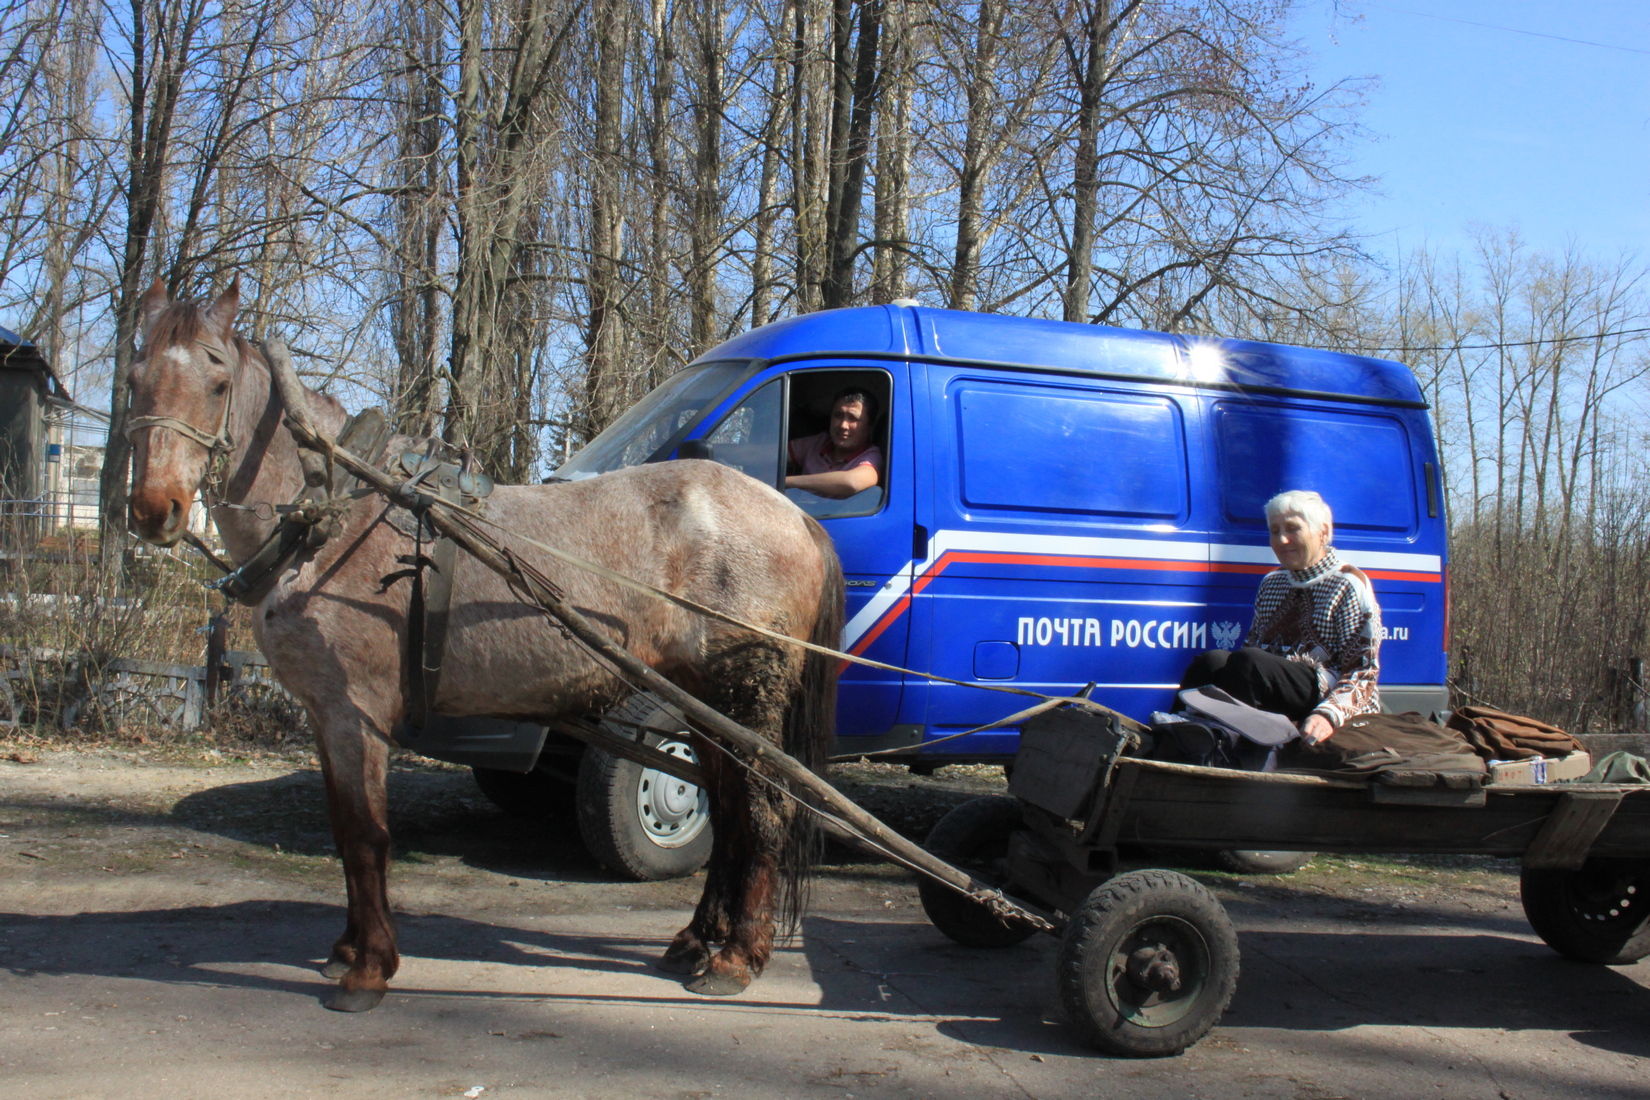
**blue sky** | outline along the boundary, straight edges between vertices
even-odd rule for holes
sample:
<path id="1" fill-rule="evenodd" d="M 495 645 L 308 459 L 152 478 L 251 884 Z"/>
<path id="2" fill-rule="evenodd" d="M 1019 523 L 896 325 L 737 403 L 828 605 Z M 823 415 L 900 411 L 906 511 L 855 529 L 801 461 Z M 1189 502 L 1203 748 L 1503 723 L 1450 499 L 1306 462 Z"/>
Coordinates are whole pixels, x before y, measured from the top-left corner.
<path id="1" fill-rule="evenodd" d="M 1294 17 L 1295 34 L 1312 50 L 1311 73 L 1318 86 L 1349 76 L 1377 76 L 1362 117 L 1374 140 L 1353 150 L 1357 171 L 1382 178 L 1377 193 L 1355 204 L 1356 217 L 1374 251 L 1388 254 L 1426 242 L 1443 249 L 1467 245 L 1469 222 L 1518 227 L 1531 245 L 1559 249 L 1572 239 L 1585 250 L 1606 256 L 1630 249 L 1650 260 L 1650 0 L 1303 0 Z M 1637 53 L 1450 21 L 1461 20 L 1630 48 Z"/>

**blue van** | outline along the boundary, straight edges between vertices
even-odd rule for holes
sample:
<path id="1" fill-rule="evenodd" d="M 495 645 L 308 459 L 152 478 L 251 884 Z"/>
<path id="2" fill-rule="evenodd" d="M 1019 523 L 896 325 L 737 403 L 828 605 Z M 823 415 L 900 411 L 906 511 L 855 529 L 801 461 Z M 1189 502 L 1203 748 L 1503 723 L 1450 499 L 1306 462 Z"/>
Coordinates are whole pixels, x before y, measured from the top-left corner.
<path id="1" fill-rule="evenodd" d="M 1447 548 L 1437 456 L 1426 404 L 1412 374 L 1399 363 L 1318 350 L 924 308 L 908 302 L 803 315 L 770 324 L 716 347 L 654 390 L 556 471 L 560 478 L 581 478 L 644 462 L 707 456 L 782 488 L 788 440 L 825 430 L 832 397 L 851 384 L 879 397 L 874 436 L 886 459 L 881 484 L 843 501 L 788 491 L 834 538 L 849 585 L 844 649 L 886 663 L 964 681 L 1067 694 L 1093 680 L 1096 700 L 1139 719 L 1167 706 L 1188 660 L 1206 648 L 1236 648 L 1247 631 L 1258 581 L 1274 567 L 1262 505 L 1284 489 L 1316 489 L 1334 508 L 1336 550 L 1371 576 L 1384 619 L 1381 695 L 1388 710 L 1447 710 Z M 1011 760 L 1018 732 L 999 730 L 938 742 L 1022 708 L 1023 699 L 845 664 L 839 685 L 839 753 L 903 749 L 895 758 L 924 770 L 945 763 Z"/>

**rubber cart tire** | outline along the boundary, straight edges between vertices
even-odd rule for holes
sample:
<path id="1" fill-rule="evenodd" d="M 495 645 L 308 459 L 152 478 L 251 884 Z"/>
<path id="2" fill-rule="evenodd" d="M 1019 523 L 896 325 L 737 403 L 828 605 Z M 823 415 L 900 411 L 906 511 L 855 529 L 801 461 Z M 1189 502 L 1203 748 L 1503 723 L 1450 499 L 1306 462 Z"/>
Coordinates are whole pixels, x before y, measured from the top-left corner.
<path id="1" fill-rule="evenodd" d="M 576 795 L 575 784 L 541 771 L 521 773 L 499 769 L 472 767 L 473 778 L 484 796 L 507 815 L 533 821 L 545 821 L 572 812 Z"/>
<path id="2" fill-rule="evenodd" d="M 1216 864 L 1223 870 L 1243 874 L 1288 874 L 1304 868 L 1315 857 L 1316 853 L 1276 850 L 1215 850 L 1214 857 Z"/>
<path id="3" fill-rule="evenodd" d="M 712 840 L 708 798 L 702 790 L 688 782 L 590 746 L 580 761 L 577 794 L 577 825 L 587 850 L 610 872 L 635 881 L 652 881 L 688 876 L 702 868 L 711 856 Z M 668 725 L 673 712 L 651 696 L 637 695 L 613 710 L 609 716 L 642 725 Z M 679 738 L 647 734 L 649 746 L 696 762 L 685 728 Z M 615 732 L 632 733 L 627 727 L 615 727 Z"/>
<path id="4" fill-rule="evenodd" d="M 1523 870 L 1521 877 L 1521 898 L 1528 921 L 1544 942 L 1566 957 L 1578 962 L 1615 965 L 1631 964 L 1650 954 L 1650 861 L 1591 859 L 1580 870 Z"/>
<path id="5" fill-rule="evenodd" d="M 996 887 L 1007 881 L 1006 859 L 1010 835 L 1024 825 L 1020 802 L 1005 796 L 985 796 L 966 802 L 952 810 L 934 826 L 924 845 L 931 853 Z M 986 908 L 947 888 L 924 878 L 918 882 L 919 893 L 925 913 L 939 931 L 962 946 L 981 948 L 1005 948 L 1022 942 L 1035 933 L 1023 924 L 1005 922 L 992 915 Z"/>
<path id="6" fill-rule="evenodd" d="M 1235 990 L 1239 973 L 1239 948 L 1235 930 L 1221 903 L 1204 886 L 1177 872 L 1152 869 L 1125 873 L 1093 891 L 1073 917 L 1062 940 L 1057 973 L 1062 1000 L 1072 1022 L 1085 1041 L 1105 1053 L 1132 1058 L 1177 1055 L 1205 1035 L 1220 1020 Z"/>

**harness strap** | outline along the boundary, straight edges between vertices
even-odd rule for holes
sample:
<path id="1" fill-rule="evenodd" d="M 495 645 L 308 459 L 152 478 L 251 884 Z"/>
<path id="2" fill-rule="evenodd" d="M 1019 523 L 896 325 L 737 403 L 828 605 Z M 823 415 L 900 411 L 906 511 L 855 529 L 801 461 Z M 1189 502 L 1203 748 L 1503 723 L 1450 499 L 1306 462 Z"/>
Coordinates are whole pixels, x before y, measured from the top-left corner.
<path id="1" fill-rule="evenodd" d="M 404 657 L 406 724 L 422 730 L 439 691 L 450 622 L 450 611 L 457 564 L 457 543 L 436 533 L 427 556 L 424 549 L 427 524 L 419 513 L 415 556 L 412 562 L 412 584 L 407 647 Z M 454 464 L 441 462 L 430 452 L 406 451 L 397 462 L 408 478 L 403 487 L 408 492 L 429 493 L 450 505 L 463 509 L 472 501 L 476 507 L 493 489 L 493 481 L 483 473 L 467 471 Z"/>
<path id="2" fill-rule="evenodd" d="M 318 550 L 341 530 L 343 512 L 348 504 L 368 493 L 355 476 L 336 471 L 330 487 L 303 490 L 294 504 L 278 510 L 286 513 L 259 549 L 246 561 L 216 584 L 226 597 L 253 607 L 266 597 L 287 567 L 301 554 Z M 369 463 L 379 461 L 393 431 L 380 409 L 370 408 L 350 418 L 339 432 L 339 440 L 350 439 Z M 224 564 L 191 537 L 190 541 L 221 568 Z"/>

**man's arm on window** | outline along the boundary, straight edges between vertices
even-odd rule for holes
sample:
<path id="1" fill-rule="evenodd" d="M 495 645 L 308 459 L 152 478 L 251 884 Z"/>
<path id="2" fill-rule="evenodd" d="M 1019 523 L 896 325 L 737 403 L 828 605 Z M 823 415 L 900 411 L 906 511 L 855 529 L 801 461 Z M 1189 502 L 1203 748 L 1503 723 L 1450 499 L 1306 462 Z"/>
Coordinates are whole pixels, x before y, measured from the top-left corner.
<path id="1" fill-rule="evenodd" d="M 791 475 L 786 477 L 786 487 L 803 489 L 817 495 L 834 499 L 845 499 L 878 484 L 879 476 L 875 467 L 867 463 L 845 470 L 814 474 Z"/>

